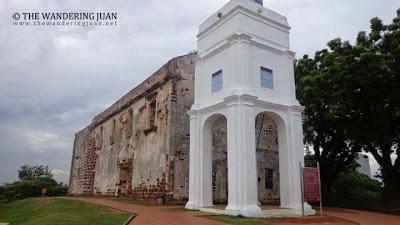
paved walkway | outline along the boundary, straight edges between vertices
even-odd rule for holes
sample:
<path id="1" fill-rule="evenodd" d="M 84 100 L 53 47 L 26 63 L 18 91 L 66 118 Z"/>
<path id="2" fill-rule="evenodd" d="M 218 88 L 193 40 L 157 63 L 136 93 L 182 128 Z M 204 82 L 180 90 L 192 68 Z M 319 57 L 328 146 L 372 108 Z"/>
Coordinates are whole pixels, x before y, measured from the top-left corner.
<path id="1" fill-rule="evenodd" d="M 183 211 L 181 206 L 146 206 L 136 205 L 108 199 L 86 198 L 77 198 L 80 200 L 96 204 L 108 206 L 117 209 L 129 212 L 138 215 L 129 225 L 227 225 L 224 223 L 198 217 L 200 215 L 207 215 L 197 211 Z M 324 217 L 322 218 L 318 216 L 314 217 L 283 219 L 278 219 L 266 220 L 271 223 L 280 225 L 299 225 L 303 224 L 312 225 L 328 224 L 339 225 L 350 225 L 354 224 L 353 222 L 363 225 L 400 225 L 400 216 L 391 215 L 371 212 L 356 210 L 333 208 L 324 209 Z"/>
<path id="2" fill-rule="evenodd" d="M 358 223 L 361 225 L 400 225 L 400 216 L 389 215 L 387 214 L 377 213 L 365 211 L 355 210 L 336 208 L 329 208 L 323 211 L 323 213 L 330 216 L 337 217 L 353 221 Z"/>
<path id="3" fill-rule="evenodd" d="M 105 199 L 87 198 L 77 198 L 80 200 L 96 204 L 108 206 L 113 208 L 132 213 L 137 215 L 130 225 L 225 225 L 227 224 L 199 217 L 196 216 L 200 215 L 204 215 L 206 214 L 196 211 L 193 212 L 174 210 L 180 206 L 162 206 L 150 207 L 131 204 L 121 202 L 112 200 Z"/>

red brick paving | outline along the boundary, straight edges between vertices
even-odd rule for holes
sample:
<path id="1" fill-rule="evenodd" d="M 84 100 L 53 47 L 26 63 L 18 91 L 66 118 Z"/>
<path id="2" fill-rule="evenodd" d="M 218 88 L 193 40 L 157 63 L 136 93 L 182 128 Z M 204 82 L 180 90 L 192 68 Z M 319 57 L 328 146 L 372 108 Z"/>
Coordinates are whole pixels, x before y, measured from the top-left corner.
<path id="1" fill-rule="evenodd" d="M 187 211 L 171 210 L 180 206 L 155 206 L 153 207 L 136 205 L 107 199 L 87 198 L 77 198 L 80 200 L 96 204 L 107 206 L 138 215 L 129 225 L 227 225 L 224 223 L 203 218 L 197 216 L 204 215 L 206 214 L 196 211 L 192 212 Z M 354 224 L 352 221 L 361 225 L 400 225 L 400 216 L 391 215 L 371 212 L 356 210 L 333 208 L 324 209 L 324 217 L 318 222 L 319 216 L 303 218 L 273 219 L 266 221 L 281 225 L 299 224 L 316 225 L 324 224 L 347 225 Z"/>
<path id="2" fill-rule="evenodd" d="M 77 198 L 80 200 L 87 202 L 106 206 L 136 214 L 137 215 L 130 225 L 227 225 L 224 223 L 206 219 L 196 216 L 205 214 L 195 211 L 194 212 L 184 211 L 176 211 L 170 210 L 179 207 L 177 206 L 163 206 L 149 207 L 125 203 L 117 201 L 105 199 L 89 198 Z"/>
<path id="3" fill-rule="evenodd" d="M 359 210 L 355 210 L 336 208 L 327 208 L 329 209 L 325 209 L 324 215 L 327 215 L 341 218 L 357 222 L 361 225 L 400 225 L 400 216 L 391 215 L 379 213 L 364 211 Z"/>

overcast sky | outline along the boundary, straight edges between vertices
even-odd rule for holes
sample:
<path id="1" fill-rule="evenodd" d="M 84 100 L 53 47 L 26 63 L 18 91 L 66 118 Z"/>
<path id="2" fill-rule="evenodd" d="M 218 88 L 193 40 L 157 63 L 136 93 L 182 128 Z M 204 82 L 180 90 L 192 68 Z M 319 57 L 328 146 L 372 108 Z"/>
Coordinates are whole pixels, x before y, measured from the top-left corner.
<path id="1" fill-rule="evenodd" d="M 147 0 L 143 1 L 133 0 L 62 0 L 0 0 L 0 183 L 16 181 L 18 168 L 24 164 L 47 164 L 53 169 L 57 179 L 66 182 L 68 178 L 74 137 L 74 133 L 89 124 L 93 116 L 100 112 L 147 77 L 174 56 L 185 54 L 196 49 L 196 35 L 198 26 L 209 16 L 225 4 L 228 0 Z M 291 35 L 292 49 L 297 52 L 298 57 L 307 54 L 313 55 L 315 51 L 325 47 L 328 40 L 338 37 L 354 42 L 357 32 L 361 30 L 369 30 L 369 19 L 376 16 L 389 23 L 400 5 L 398 0 L 265 0 L 264 6 L 286 16 L 292 28 Z M 16 12 L 61 12 L 97 11 L 118 13 L 118 25 L 114 27 L 99 27 L 93 28 L 71 27 L 66 28 L 58 27 L 16 27 L 12 25 L 12 15 Z M 373 164 L 373 172 L 378 168 Z"/>

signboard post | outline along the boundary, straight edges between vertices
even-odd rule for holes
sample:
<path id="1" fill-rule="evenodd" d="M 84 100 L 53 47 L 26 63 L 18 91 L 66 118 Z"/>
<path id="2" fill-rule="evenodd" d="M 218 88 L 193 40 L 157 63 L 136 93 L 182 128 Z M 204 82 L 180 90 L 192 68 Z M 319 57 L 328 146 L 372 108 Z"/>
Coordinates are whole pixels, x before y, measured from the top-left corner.
<path id="1" fill-rule="evenodd" d="M 320 167 L 319 162 L 317 162 L 318 176 L 319 189 L 320 201 L 320 214 L 321 218 L 323 216 L 322 207 L 322 193 L 321 189 L 322 189 L 320 173 Z"/>
<path id="2" fill-rule="evenodd" d="M 322 217 L 322 203 L 321 186 L 320 171 L 319 164 L 317 164 L 317 168 L 300 168 L 301 173 L 302 187 L 302 197 L 303 201 L 310 202 L 319 202 L 320 204 L 320 213 Z M 304 216 L 304 211 L 302 206 L 303 214 Z"/>
<path id="3" fill-rule="evenodd" d="M 303 179 L 304 172 L 304 168 L 302 166 L 301 161 L 299 164 L 300 173 L 301 187 L 301 196 L 302 202 L 301 201 L 302 214 L 303 218 L 305 214 L 304 211 L 304 204 L 305 200 L 304 195 L 304 177 Z"/>

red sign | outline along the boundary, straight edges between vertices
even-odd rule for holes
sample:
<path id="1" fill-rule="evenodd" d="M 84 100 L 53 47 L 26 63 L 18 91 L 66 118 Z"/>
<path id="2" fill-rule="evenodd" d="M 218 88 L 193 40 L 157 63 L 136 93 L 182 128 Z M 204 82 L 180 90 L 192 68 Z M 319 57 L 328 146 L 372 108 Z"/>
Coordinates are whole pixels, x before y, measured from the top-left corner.
<path id="1" fill-rule="evenodd" d="M 319 202 L 320 200 L 319 188 L 318 173 L 318 169 L 316 168 L 304 168 L 303 176 L 304 180 L 304 198 L 306 202 Z"/>

